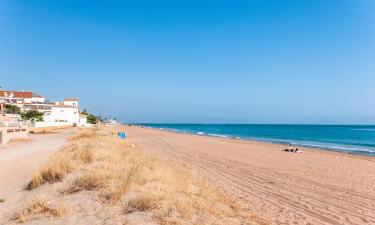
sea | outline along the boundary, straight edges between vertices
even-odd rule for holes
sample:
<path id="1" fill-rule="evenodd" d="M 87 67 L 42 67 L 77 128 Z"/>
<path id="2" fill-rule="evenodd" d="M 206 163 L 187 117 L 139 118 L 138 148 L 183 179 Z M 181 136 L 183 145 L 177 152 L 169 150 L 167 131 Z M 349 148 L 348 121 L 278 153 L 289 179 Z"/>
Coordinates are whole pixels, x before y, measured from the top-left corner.
<path id="1" fill-rule="evenodd" d="M 291 125 L 257 124 L 173 124 L 151 123 L 137 125 L 177 132 L 216 137 L 249 140 L 284 144 L 287 145 L 291 144 L 295 146 L 303 147 L 316 148 L 332 151 L 371 156 L 375 156 L 375 125 Z"/>

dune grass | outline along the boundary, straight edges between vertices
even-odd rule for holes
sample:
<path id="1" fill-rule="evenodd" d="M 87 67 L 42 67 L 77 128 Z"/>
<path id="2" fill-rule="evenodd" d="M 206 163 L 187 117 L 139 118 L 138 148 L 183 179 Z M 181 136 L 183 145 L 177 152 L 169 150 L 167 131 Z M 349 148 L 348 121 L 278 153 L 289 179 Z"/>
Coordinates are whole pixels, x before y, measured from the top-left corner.
<path id="1" fill-rule="evenodd" d="M 46 216 L 61 217 L 66 214 L 67 210 L 65 204 L 62 202 L 58 201 L 58 202 L 47 199 L 43 197 L 38 197 L 40 198 L 34 198 L 26 202 L 25 206 L 16 213 L 14 215 L 12 218 L 15 221 L 22 223 L 32 218 L 40 216 Z"/>
<path id="2" fill-rule="evenodd" d="M 233 201 L 188 171 L 158 158 L 145 153 L 128 140 L 120 140 L 115 137 L 115 131 L 105 127 L 95 127 L 87 129 L 80 129 L 70 137 L 70 144 L 52 156 L 48 162 L 38 171 L 33 176 L 27 187 L 28 190 L 33 190 L 46 183 L 64 182 L 59 192 L 66 196 L 82 191 L 94 191 L 98 195 L 98 200 L 110 206 L 113 205 L 122 206 L 124 215 L 138 211 L 146 212 L 152 215 L 153 220 L 161 224 L 227 224 L 235 217 L 236 205 Z M 39 210 L 31 210 L 32 214 L 44 211 Z"/>
<path id="3" fill-rule="evenodd" d="M 42 184 L 46 182 L 53 183 L 58 181 L 62 181 L 62 180 L 66 175 L 68 173 L 72 171 L 73 167 L 73 165 L 68 156 L 67 158 L 66 152 L 64 149 L 63 151 L 57 153 L 57 154 L 53 155 L 46 165 L 33 175 L 31 180 L 25 189 L 30 190 L 34 189 L 38 187 Z"/>

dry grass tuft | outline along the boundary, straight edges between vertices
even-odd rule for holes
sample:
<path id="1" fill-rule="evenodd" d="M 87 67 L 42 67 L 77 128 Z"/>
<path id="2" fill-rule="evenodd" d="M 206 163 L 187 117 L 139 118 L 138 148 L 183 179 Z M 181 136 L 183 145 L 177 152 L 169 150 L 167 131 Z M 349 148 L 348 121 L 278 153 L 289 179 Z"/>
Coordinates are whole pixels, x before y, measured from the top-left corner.
<path id="1" fill-rule="evenodd" d="M 60 181 L 64 178 L 66 174 L 70 172 L 73 168 L 72 163 L 65 157 L 64 157 L 62 153 L 61 153 L 54 155 L 46 165 L 40 170 L 32 176 L 31 180 L 28 185 L 27 184 L 26 190 L 30 190 L 34 189 L 38 187 L 42 184 L 46 182 L 52 183 Z"/>
<path id="2" fill-rule="evenodd" d="M 99 128 L 95 127 L 91 129 L 78 128 L 78 132 L 77 132 L 69 138 L 71 139 L 69 140 L 76 140 L 88 138 L 95 138 L 97 136 L 96 133 L 98 129 Z"/>
<path id="3" fill-rule="evenodd" d="M 62 202 L 53 203 L 53 202 L 48 200 L 44 198 L 36 198 L 32 200 L 27 202 L 26 206 L 14 214 L 14 215 L 11 219 L 15 221 L 23 223 L 30 219 L 35 217 L 44 215 L 45 216 L 62 217 L 67 211 L 67 210 L 64 203 Z"/>
<path id="4" fill-rule="evenodd" d="M 76 177 L 67 182 L 69 183 L 69 184 L 67 188 L 61 191 L 62 193 L 66 193 L 71 194 L 76 192 L 85 190 L 87 191 L 91 191 L 98 190 L 103 187 L 105 186 L 105 176 L 101 175 L 98 175 L 98 173 L 94 173 L 92 174 L 87 174 Z"/>
<path id="5" fill-rule="evenodd" d="M 96 127 L 88 129 L 80 129 L 70 138 L 71 144 L 55 154 L 43 168 L 35 174 L 29 184 L 27 189 L 33 189 L 47 182 L 51 183 L 59 181 L 63 181 L 64 188 L 60 192 L 64 194 L 72 194 L 82 191 L 94 191 L 99 196 L 98 200 L 108 204 L 108 206 L 121 204 L 126 214 L 138 211 L 145 211 L 151 214 L 153 219 L 162 224 L 234 224 L 229 221 L 235 217 L 236 205 L 226 196 L 215 190 L 206 183 L 185 169 L 175 166 L 170 163 L 142 152 L 137 146 L 116 138 L 114 131 L 103 127 Z M 67 179 L 63 179 L 71 171 L 76 171 Z"/>
<path id="6" fill-rule="evenodd" d="M 94 154 L 93 151 L 86 146 L 83 146 L 86 148 L 82 148 L 80 151 L 76 151 L 75 153 L 75 157 L 74 158 L 79 160 L 84 163 L 89 163 L 93 162 L 94 158 Z"/>
<path id="7" fill-rule="evenodd" d="M 153 196 L 149 195 L 139 195 L 135 197 L 128 200 L 124 202 L 124 205 L 125 213 L 130 213 L 136 211 L 151 211 L 158 203 L 158 201 L 159 199 Z"/>

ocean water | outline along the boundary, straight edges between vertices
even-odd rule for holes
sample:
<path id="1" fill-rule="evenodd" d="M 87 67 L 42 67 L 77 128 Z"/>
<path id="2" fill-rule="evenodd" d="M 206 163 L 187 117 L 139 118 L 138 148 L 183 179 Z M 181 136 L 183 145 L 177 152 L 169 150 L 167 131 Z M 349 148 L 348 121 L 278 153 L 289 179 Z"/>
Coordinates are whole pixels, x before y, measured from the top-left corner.
<path id="1" fill-rule="evenodd" d="M 296 146 L 319 148 L 334 151 L 371 156 L 375 156 L 375 126 L 369 125 L 289 125 L 235 124 L 141 124 L 141 125 L 154 128 L 165 129 L 172 131 L 188 133 L 199 135 L 213 136 L 225 138 L 231 138 L 269 142 L 276 143 L 287 144 L 291 143 Z"/>

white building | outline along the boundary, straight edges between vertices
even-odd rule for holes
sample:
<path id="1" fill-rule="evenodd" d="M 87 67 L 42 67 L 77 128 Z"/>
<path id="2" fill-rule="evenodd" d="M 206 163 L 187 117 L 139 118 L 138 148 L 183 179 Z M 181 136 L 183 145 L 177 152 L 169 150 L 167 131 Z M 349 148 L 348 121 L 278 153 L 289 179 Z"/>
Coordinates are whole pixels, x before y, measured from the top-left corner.
<path id="1" fill-rule="evenodd" d="M 43 107 L 46 103 L 46 98 L 35 93 L 27 91 L 0 91 L 0 101 L 5 103 L 3 104 L 8 104 L 15 105 L 20 108 L 21 111 L 27 111 L 33 109 L 37 110 L 39 108 L 43 108 Z"/>
<path id="2" fill-rule="evenodd" d="M 0 105 L 2 109 L 8 104 L 15 105 L 20 108 L 21 111 L 35 110 L 44 113 L 43 118 L 45 123 L 50 125 L 56 123 L 61 123 L 80 126 L 85 126 L 87 121 L 85 115 L 81 115 L 79 111 L 77 98 L 65 98 L 64 101 L 51 103 L 46 101 L 45 97 L 39 95 L 32 92 L 18 91 L 0 91 Z"/>
<path id="3" fill-rule="evenodd" d="M 85 126 L 87 121 L 85 115 L 80 114 L 78 106 L 78 99 L 76 98 L 65 98 L 63 102 L 57 102 L 53 105 L 51 105 L 51 109 L 50 113 L 46 113 L 44 117 L 44 121 L 49 122 L 67 122 L 73 125 L 74 124 L 78 126 Z"/>
<path id="4" fill-rule="evenodd" d="M 77 125 L 80 127 L 83 127 L 88 126 L 87 119 L 87 115 L 81 114 L 79 116 L 79 121 Z"/>
<path id="5" fill-rule="evenodd" d="M 44 115 L 44 121 L 49 122 L 68 122 L 72 124 L 78 124 L 79 120 L 79 112 L 78 107 L 76 107 L 65 105 L 54 105 L 52 106 L 51 107 L 51 112 L 46 115 Z"/>

